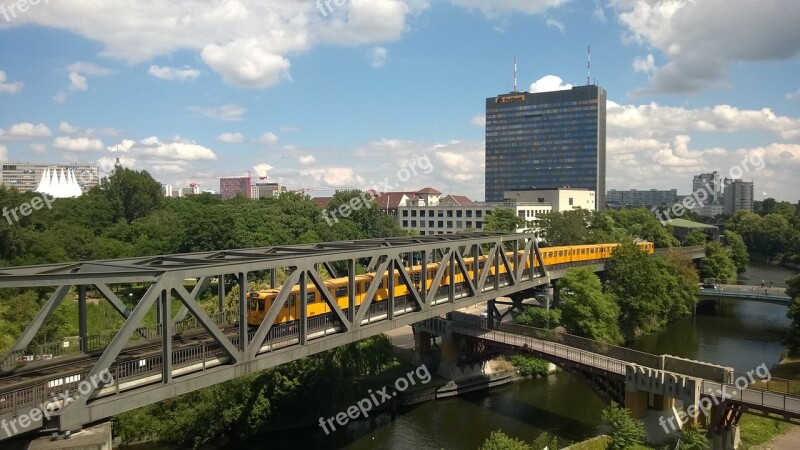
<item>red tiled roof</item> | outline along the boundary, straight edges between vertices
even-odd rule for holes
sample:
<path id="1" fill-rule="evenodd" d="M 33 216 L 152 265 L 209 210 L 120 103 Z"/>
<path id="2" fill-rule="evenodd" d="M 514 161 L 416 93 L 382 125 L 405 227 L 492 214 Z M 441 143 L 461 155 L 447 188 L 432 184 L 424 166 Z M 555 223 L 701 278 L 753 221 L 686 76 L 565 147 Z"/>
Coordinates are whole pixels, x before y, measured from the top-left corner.
<path id="1" fill-rule="evenodd" d="M 430 187 L 427 187 L 415 193 L 420 194 L 440 195 L 441 195 L 441 192 L 437 191 L 437 190 Z"/>
<path id="2" fill-rule="evenodd" d="M 375 198 L 375 201 L 379 209 L 394 209 L 398 208 L 400 202 L 404 196 L 413 199 L 416 197 L 416 193 L 412 192 L 386 192 Z"/>
<path id="3" fill-rule="evenodd" d="M 332 199 L 332 197 L 316 197 L 311 199 L 316 205 L 322 208 L 327 208 L 329 205 Z"/>
<path id="4" fill-rule="evenodd" d="M 449 195 L 440 200 L 440 203 L 445 202 L 450 199 L 458 205 L 461 206 L 465 206 L 472 205 L 474 202 L 465 196 L 457 195 Z"/>

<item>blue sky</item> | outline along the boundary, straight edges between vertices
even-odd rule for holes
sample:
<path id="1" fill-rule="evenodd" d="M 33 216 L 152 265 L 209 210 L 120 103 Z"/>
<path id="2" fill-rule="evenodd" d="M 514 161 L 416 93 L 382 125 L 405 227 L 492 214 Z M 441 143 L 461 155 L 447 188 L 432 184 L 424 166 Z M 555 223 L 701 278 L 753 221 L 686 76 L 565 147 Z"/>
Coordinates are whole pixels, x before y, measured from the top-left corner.
<path id="1" fill-rule="evenodd" d="M 318 188 L 312 195 L 327 195 L 326 188 L 369 187 L 387 179 L 398 191 L 427 187 L 483 199 L 484 99 L 512 89 L 514 57 L 518 57 L 519 89 L 547 90 L 586 83 L 587 45 L 592 46 L 592 77 L 609 92 L 608 188 L 674 188 L 689 194 L 692 175 L 716 169 L 725 175 L 742 168 L 745 180 L 754 180 L 758 200 L 766 195 L 795 202 L 800 199 L 800 37 L 800 2 L 736 0 L 497 0 L 359 0 L 207 1 L 197 2 L 42 0 L 11 12 L 12 0 L 0 0 L 0 159 L 21 162 L 95 162 L 108 171 L 117 155 L 129 167 L 148 170 L 155 178 L 178 187 L 195 180 L 208 189 L 217 185 L 213 177 L 251 173 L 298 188 Z M 405 177 L 397 171 L 427 156 L 435 169 Z M 764 160 L 761 170 L 742 161 Z"/>

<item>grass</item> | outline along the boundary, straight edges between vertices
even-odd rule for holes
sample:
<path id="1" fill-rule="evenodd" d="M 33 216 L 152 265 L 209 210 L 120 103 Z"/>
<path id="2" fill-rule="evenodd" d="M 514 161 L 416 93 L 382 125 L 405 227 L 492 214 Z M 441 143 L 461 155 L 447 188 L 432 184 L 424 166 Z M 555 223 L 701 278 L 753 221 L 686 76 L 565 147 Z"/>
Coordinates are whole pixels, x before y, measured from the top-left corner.
<path id="1" fill-rule="evenodd" d="M 581 442 L 575 444 L 569 447 L 568 446 L 569 450 L 605 450 L 610 440 L 610 436 L 600 436 Z"/>
<path id="2" fill-rule="evenodd" d="M 747 414 L 741 416 L 739 424 L 741 437 L 744 449 L 766 443 L 776 436 L 786 433 L 792 426 L 790 424 L 763 417 Z"/>

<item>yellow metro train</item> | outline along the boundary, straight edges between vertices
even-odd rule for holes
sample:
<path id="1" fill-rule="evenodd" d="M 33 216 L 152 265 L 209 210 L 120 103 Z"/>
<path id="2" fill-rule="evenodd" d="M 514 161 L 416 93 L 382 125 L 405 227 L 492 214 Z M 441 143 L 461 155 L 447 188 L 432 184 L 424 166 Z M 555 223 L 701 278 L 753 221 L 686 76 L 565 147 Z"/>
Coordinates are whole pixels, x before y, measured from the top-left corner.
<path id="1" fill-rule="evenodd" d="M 619 244 L 614 242 L 606 244 L 548 247 L 539 249 L 546 267 L 565 263 L 608 259 Z M 260 326 L 279 292 L 280 288 L 248 292 L 248 326 Z M 300 319 L 299 286 L 294 286 L 285 305 L 277 316 L 275 324 L 285 324 Z M 311 318 L 330 313 L 329 307 L 312 282 L 307 285 L 307 318 Z M 343 310 L 348 308 L 349 299 L 348 290 L 348 277 L 326 280 L 324 285 Z M 362 304 L 368 289 L 375 277 L 375 273 L 362 274 L 355 277 L 355 306 Z M 385 301 L 389 298 L 388 285 L 388 274 L 385 274 L 373 300 L 373 304 Z M 394 272 L 395 281 L 394 285 L 395 299 L 408 295 L 408 289 L 400 279 L 399 272 Z M 439 267 L 439 263 L 429 263 L 425 268 L 427 272 L 427 289 L 430 289 Z M 423 269 L 423 265 L 416 265 L 410 269 L 409 273 L 416 289 L 420 289 L 420 274 Z M 654 253 L 653 243 L 645 241 L 636 243 L 639 248 L 647 253 Z M 470 278 L 474 277 L 474 258 L 470 257 L 464 259 Z M 450 286 L 449 267 L 443 275 L 440 286 Z M 463 273 L 458 269 L 454 282 L 459 283 L 464 281 Z M 487 257 L 481 255 L 479 267 L 483 268 Z M 501 275 L 506 272 L 505 266 L 501 264 L 499 270 Z M 494 267 L 490 267 L 489 277 L 495 275 Z M 506 252 L 510 261 L 514 252 Z M 536 259 L 533 266 L 538 267 L 539 263 Z M 530 267 L 526 260 L 526 268 Z"/>

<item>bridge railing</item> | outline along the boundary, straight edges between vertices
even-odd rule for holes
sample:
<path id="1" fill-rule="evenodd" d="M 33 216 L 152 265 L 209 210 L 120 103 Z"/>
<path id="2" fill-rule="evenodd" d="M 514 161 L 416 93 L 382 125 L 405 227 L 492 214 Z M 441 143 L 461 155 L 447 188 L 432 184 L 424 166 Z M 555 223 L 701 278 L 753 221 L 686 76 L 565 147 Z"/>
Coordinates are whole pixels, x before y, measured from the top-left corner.
<path id="1" fill-rule="evenodd" d="M 760 390 L 757 386 L 757 384 L 751 385 L 744 389 L 738 389 L 734 386 L 703 380 L 701 386 L 701 390 L 702 394 L 714 397 L 740 402 L 744 404 L 755 405 L 779 411 L 800 414 L 800 398 L 784 393 L 765 390 Z"/>

